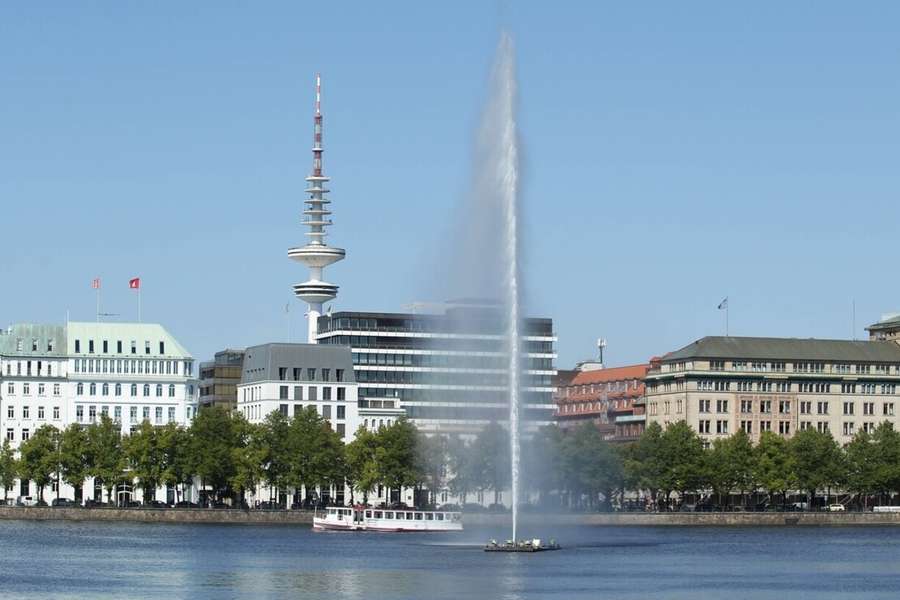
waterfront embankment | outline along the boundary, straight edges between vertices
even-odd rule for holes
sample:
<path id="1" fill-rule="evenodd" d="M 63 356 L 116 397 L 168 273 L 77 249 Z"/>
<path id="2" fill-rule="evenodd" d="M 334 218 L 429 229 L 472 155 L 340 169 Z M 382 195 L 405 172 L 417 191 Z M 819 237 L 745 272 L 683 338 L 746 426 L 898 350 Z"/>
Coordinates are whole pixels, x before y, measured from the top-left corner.
<path id="1" fill-rule="evenodd" d="M 579 526 L 651 527 L 662 526 L 885 526 L 900 525 L 900 513 L 847 512 L 843 513 L 812 512 L 804 513 L 728 512 L 722 513 L 609 513 L 565 514 L 527 513 L 521 516 L 522 524 L 545 524 Z M 0 507 L 0 520 L 30 520 L 109 521 L 157 523 L 291 525 L 311 525 L 314 512 L 303 510 L 233 510 L 227 509 L 77 508 L 26 507 Z M 486 513 L 468 513 L 463 516 L 464 524 L 471 527 L 486 526 L 510 526 L 511 520 L 508 514 Z"/>

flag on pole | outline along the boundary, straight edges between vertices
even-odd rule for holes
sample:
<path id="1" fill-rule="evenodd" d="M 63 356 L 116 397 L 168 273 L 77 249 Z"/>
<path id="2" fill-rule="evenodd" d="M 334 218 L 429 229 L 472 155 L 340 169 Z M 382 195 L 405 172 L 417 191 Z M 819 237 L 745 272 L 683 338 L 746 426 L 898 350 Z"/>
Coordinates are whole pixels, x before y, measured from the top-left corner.
<path id="1" fill-rule="evenodd" d="M 140 278 L 134 278 L 129 280 L 129 288 L 132 289 L 140 289 Z"/>
<path id="2" fill-rule="evenodd" d="M 717 308 L 719 310 L 723 310 L 728 308 L 728 297 L 725 297 L 719 304 Z"/>
<path id="3" fill-rule="evenodd" d="M 92 281 L 92 289 L 100 289 L 101 287 L 101 279 L 99 278 L 94 278 Z"/>

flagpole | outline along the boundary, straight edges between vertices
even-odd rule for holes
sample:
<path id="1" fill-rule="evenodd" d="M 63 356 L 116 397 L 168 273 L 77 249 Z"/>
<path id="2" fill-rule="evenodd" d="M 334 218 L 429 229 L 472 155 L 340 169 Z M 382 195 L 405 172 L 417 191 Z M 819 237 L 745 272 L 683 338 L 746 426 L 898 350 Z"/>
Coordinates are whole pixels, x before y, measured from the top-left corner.
<path id="1" fill-rule="evenodd" d="M 96 320 L 99 324 L 100 320 L 100 295 L 101 291 L 99 283 L 96 290 Z"/>
<path id="2" fill-rule="evenodd" d="M 138 311 L 138 323 L 142 323 L 141 306 L 141 292 L 140 283 L 137 289 Z"/>
<path id="3" fill-rule="evenodd" d="M 726 304 L 725 310 L 726 320 L 726 337 L 729 337 L 729 318 L 730 302 Z"/>

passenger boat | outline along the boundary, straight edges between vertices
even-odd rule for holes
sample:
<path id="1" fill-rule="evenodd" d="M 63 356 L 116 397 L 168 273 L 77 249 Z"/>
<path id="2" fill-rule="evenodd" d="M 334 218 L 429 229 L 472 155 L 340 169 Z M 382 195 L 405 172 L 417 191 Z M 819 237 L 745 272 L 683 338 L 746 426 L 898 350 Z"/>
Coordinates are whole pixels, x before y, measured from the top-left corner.
<path id="1" fill-rule="evenodd" d="M 441 532 L 462 531 L 461 513 L 448 511 L 429 511 L 413 509 L 378 509 L 367 507 L 328 507 L 320 513 L 316 511 L 313 520 L 313 530 L 367 531 L 388 532 Z"/>

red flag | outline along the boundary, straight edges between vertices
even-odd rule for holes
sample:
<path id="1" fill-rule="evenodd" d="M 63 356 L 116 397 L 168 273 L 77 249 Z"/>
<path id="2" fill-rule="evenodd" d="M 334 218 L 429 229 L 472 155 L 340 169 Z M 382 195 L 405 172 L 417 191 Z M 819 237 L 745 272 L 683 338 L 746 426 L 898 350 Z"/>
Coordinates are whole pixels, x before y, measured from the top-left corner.
<path id="1" fill-rule="evenodd" d="M 129 280 L 129 288 L 132 289 L 139 289 L 140 287 L 140 278 L 134 278 Z"/>
<path id="2" fill-rule="evenodd" d="M 101 280 L 100 278 L 96 278 L 92 280 L 92 289 L 100 289 L 101 285 Z"/>

